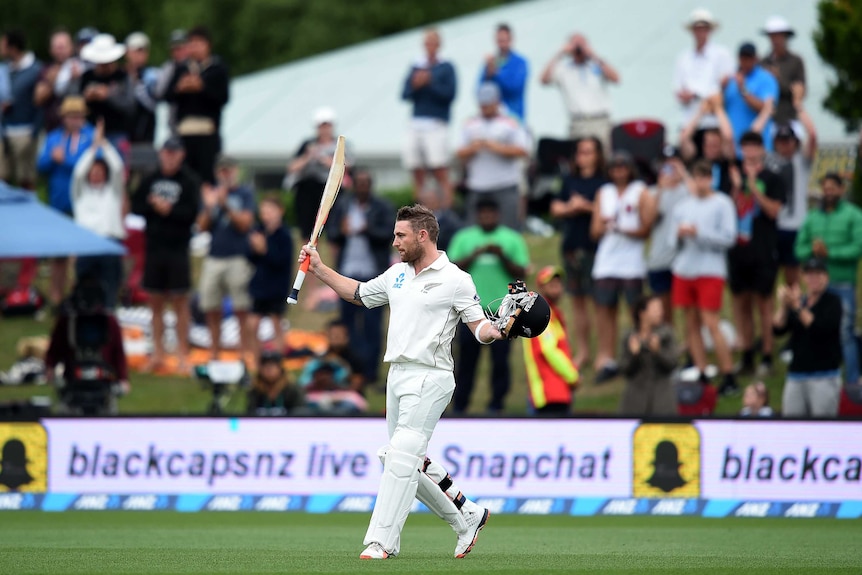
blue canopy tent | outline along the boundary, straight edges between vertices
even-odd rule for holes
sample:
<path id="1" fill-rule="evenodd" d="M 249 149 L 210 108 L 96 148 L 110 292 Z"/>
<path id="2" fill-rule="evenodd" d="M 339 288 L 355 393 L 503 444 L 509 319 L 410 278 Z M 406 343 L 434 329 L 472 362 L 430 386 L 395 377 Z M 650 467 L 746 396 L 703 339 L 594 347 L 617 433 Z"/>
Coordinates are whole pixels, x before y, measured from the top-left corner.
<path id="1" fill-rule="evenodd" d="M 33 193 L 15 189 L 0 181 L 0 258 L 53 257 L 99 255 L 122 255 L 126 252 L 122 245 L 98 235 L 78 225 L 72 220 L 39 202 Z"/>

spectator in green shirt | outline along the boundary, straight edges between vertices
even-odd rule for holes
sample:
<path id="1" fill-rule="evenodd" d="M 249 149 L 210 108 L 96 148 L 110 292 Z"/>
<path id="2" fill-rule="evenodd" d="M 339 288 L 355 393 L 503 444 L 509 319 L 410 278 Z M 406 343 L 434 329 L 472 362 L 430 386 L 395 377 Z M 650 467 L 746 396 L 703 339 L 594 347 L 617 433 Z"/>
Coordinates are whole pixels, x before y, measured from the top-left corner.
<path id="1" fill-rule="evenodd" d="M 490 310 L 495 312 L 501 298 L 506 295 L 508 283 L 526 276 L 526 269 L 529 263 L 528 249 L 522 236 L 514 230 L 500 224 L 501 216 L 498 203 L 493 198 L 482 198 L 477 203 L 477 224 L 461 230 L 455 234 L 449 246 L 448 256 L 450 260 L 473 277 L 479 297 Z M 468 329 L 460 329 L 459 338 L 460 353 L 456 374 L 457 385 L 454 395 L 454 412 L 465 413 L 474 386 L 475 374 L 481 350 L 480 344 Z M 509 390 L 511 381 L 509 363 L 510 341 L 502 340 L 491 347 L 492 370 L 491 380 L 492 396 L 487 410 L 493 414 L 502 412 L 505 397 Z"/>
<path id="2" fill-rule="evenodd" d="M 841 341 L 846 382 L 855 384 L 860 378 L 859 354 L 855 336 L 856 300 L 856 283 L 858 264 L 862 254 L 862 210 L 844 198 L 845 191 L 843 178 L 838 173 L 828 173 L 821 180 L 822 199 L 820 207 L 809 212 L 797 236 L 795 244 L 795 256 L 802 262 L 814 257 L 826 261 L 830 280 L 829 290 L 839 296 L 842 302 Z"/>

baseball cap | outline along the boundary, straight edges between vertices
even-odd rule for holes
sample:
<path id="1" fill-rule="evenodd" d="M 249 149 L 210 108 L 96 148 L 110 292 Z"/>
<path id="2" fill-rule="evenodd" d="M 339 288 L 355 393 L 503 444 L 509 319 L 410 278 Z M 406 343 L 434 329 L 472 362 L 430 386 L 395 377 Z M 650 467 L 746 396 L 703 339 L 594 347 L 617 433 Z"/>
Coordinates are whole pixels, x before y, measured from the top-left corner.
<path id="1" fill-rule="evenodd" d="M 741 44 L 739 48 L 738 55 L 742 57 L 756 57 L 756 46 L 750 42 L 746 42 Z"/>
<path id="2" fill-rule="evenodd" d="M 633 156 L 628 151 L 624 150 L 615 150 L 608 160 L 608 166 L 624 165 L 630 168 L 633 168 L 635 164 Z"/>
<path id="3" fill-rule="evenodd" d="M 144 32 L 134 32 L 126 38 L 125 43 L 128 50 L 147 50 L 150 46 L 150 39 Z"/>
<path id="4" fill-rule="evenodd" d="M 803 271 L 808 272 L 812 272 L 812 271 L 828 273 L 828 268 L 825 260 L 818 258 L 810 258 L 804 263 L 803 267 Z"/>
<path id="5" fill-rule="evenodd" d="M 538 285 L 543 286 L 549 283 L 553 278 L 564 278 L 564 271 L 560 266 L 554 265 L 549 265 L 544 267 L 537 273 L 536 280 Z"/>
<path id="6" fill-rule="evenodd" d="M 230 168 L 239 165 L 239 163 L 237 159 L 231 156 L 224 154 L 220 154 L 216 160 L 215 169 Z"/>
<path id="7" fill-rule="evenodd" d="M 89 42 L 96 36 L 100 33 L 96 28 L 92 27 L 85 27 L 76 32 L 76 43 L 81 44 L 85 44 Z"/>
<path id="8" fill-rule="evenodd" d="M 172 136 L 166 139 L 162 145 L 162 149 L 176 151 L 185 149 L 184 143 L 180 137 L 176 136 Z"/>
<path id="9" fill-rule="evenodd" d="M 261 364 L 272 362 L 277 363 L 281 365 L 284 358 L 282 354 L 278 350 L 272 349 L 266 349 L 261 352 L 259 359 L 259 364 L 263 365 Z"/>
<path id="10" fill-rule="evenodd" d="M 336 120 L 336 113 L 332 108 L 328 107 L 321 107 L 316 110 L 313 117 L 315 126 L 319 126 L 326 123 L 330 124 L 334 124 Z"/>
<path id="11" fill-rule="evenodd" d="M 792 125 L 788 124 L 782 124 L 777 126 L 774 137 L 776 139 L 794 139 L 799 140 L 798 136 Z"/>
<path id="12" fill-rule="evenodd" d="M 481 105 L 488 105 L 498 103 L 500 100 L 500 91 L 498 86 L 493 83 L 485 83 L 480 86 L 477 95 L 478 103 Z"/>
<path id="13" fill-rule="evenodd" d="M 170 34 L 169 41 L 171 46 L 185 43 L 187 40 L 187 35 L 184 29 L 174 29 Z"/>

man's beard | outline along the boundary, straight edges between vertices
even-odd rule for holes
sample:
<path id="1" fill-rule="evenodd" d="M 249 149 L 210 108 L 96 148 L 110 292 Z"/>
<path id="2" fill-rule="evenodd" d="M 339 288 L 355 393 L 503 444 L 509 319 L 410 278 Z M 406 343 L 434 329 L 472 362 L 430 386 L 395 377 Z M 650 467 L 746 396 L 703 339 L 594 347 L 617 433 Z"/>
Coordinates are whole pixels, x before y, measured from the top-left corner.
<path id="1" fill-rule="evenodd" d="M 402 262 L 413 264 L 420 259 L 422 255 L 422 250 L 418 242 L 414 242 L 411 246 L 404 246 L 404 252 L 401 256 Z"/>

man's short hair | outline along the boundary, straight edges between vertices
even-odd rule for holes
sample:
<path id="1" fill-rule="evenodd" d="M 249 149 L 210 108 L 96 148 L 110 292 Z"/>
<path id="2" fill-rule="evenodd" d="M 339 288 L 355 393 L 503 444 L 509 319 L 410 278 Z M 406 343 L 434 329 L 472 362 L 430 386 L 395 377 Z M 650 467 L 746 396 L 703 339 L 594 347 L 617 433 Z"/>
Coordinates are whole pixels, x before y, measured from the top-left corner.
<path id="1" fill-rule="evenodd" d="M 197 38 L 202 39 L 211 45 L 211 34 L 208 28 L 201 25 L 199 25 L 192 28 L 186 33 L 187 39 Z"/>
<path id="2" fill-rule="evenodd" d="M 276 206 L 283 211 L 284 207 L 281 199 L 279 195 L 274 193 L 268 193 L 262 197 L 259 201 L 260 204 L 269 203 Z"/>
<path id="3" fill-rule="evenodd" d="M 23 31 L 18 29 L 13 29 L 5 31 L 4 36 L 7 47 L 11 47 L 16 49 L 21 52 L 26 51 L 27 43 L 26 37 Z"/>
<path id="4" fill-rule="evenodd" d="M 762 135 L 760 133 L 752 131 L 747 131 L 741 136 L 740 141 L 740 147 L 748 145 L 752 145 L 763 146 L 764 142 Z"/>
<path id="5" fill-rule="evenodd" d="M 494 199 L 490 197 L 484 197 L 477 200 L 476 205 L 476 210 L 479 211 L 484 210 L 488 210 L 499 211 L 500 207 L 498 202 Z"/>
<path id="6" fill-rule="evenodd" d="M 701 159 L 694 162 L 692 166 L 692 176 L 712 177 L 713 165 L 709 160 Z"/>
<path id="7" fill-rule="evenodd" d="M 840 187 L 844 187 L 844 180 L 840 174 L 836 172 L 827 172 L 821 179 L 821 185 L 827 181 L 831 181 Z"/>
<path id="8" fill-rule="evenodd" d="M 349 331 L 349 328 L 346 322 L 340 319 L 335 319 L 330 321 L 327 325 L 327 330 L 335 328 L 343 328 Z"/>
<path id="9" fill-rule="evenodd" d="M 407 221 L 411 223 L 412 230 L 417 234 L 423 229 L 428 232 L 429 238 L 432 242 L 436 243 L 439 235 L 439 224 L 433 212 L 429 209 L 419 204 L 401 207 L 397 212 L 396 221 Z"/>
<path id="10" fill-rule="evenodd" d="M 505 32 L 511 35 L 512 33 L 511 27 L 506 23 L 500 23 L 497 27 L 497 32 Z"/>

